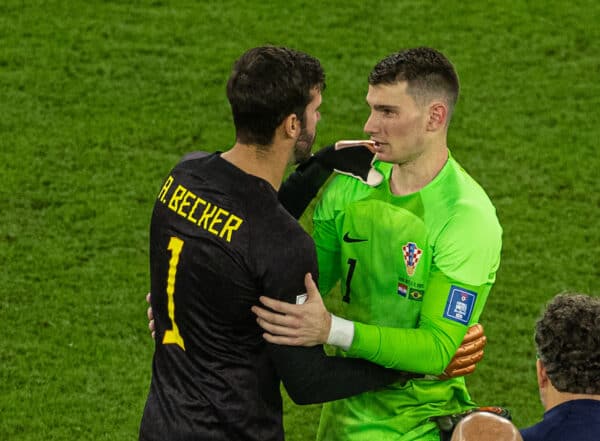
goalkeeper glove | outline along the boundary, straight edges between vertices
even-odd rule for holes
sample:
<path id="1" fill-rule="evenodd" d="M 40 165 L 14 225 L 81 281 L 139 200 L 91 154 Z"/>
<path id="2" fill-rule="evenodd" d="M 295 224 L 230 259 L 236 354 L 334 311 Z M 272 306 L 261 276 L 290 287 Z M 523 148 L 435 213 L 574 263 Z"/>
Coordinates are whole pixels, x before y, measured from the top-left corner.
<path id="1" fill-rule="evenodd" d="M 375 156 L 372 151 L 373 141 L 338 141 L 337 143 L 324 147 L 304 162 L 298 165 L 296 169 L 281 186 L 278 194 L 279 200 L 289 213 L 297 219 L 299 218 L 316 195 L 323 184 L 327 181 L 333 170 L 356 178 L 368 185 L 376 186 L 383 180 L 383 176 L 371 166 Z"/>
<path id="2" fill-rule="evenodd" d="M 377 186 L 383 181 L 383 175 L 372 166 L 375 155 L 373 149 L 374 142 L 365 140 L 351 141 L 344 140 L 325 147 L 315 153 L 309 161 L 314 160 L 318 162 L 328 169 L 353 177 L 370 186 Z"/>
<path id="3" fill-rule="evenodd" d="M 477 363 L 484 357 L 484 348 L 487 342 L 482 324 L 475 324 L 469 328 L 461 344 L 450 363 L 439 378 L 444 380 L 450 378 L 471 374 L 475 369 Z"/>

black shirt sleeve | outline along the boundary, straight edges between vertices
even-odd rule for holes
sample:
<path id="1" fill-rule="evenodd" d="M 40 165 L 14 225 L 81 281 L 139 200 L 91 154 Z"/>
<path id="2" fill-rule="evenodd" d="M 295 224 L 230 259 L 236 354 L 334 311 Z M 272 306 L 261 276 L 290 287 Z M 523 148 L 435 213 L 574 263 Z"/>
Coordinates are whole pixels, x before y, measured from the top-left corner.
<path id="1" fill-rule="evenodd" d="M 382 367 L 361 359 L 334 357 L 326 356 L 322 346 L 309 347 L 298 347 L 269 344 L 269 350 L 277 372 L 292 400 L 298 404 L 310 404 L 341 399 L 399 381 L 405 382 L 412 378 L 420 377 L 420 375 L 413 374 Z"/>
<path id="2" fill-rule="evenodd" d="M 278 193 L 278 198 L 280 202 L 285 208 L 294 218 L 299 219 L 312 200 L 317 194 L 319 190 L 327 180 L 333 171 L 325 167 L 312 157 L 306 163 L 299 165 L 295 171 L 283 182 Z"/>

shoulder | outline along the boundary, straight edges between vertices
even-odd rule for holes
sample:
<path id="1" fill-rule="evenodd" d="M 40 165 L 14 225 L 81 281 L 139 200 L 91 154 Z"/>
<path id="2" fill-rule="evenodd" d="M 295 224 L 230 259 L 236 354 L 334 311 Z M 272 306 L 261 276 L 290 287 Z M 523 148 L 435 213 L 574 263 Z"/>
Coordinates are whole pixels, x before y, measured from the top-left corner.
<path id="1" fill-rule="evenodd" d="M 205 162 L 210 158 L 213 158 L 217 156 L 217 154 L 204 151 L 193 151 L 195 152 L 190 152 L 181 157 L 174 169 L 184 169 L 191 168 L 195 165 Z"/>
<path id="2" fill-rule="evenodd" d="M 487 193 L 482 187 L 454 158 L 450 157 L 447 164 L 443 170 L 443 174 L 438 185 L 443 187 L 445 191 L 440 192 L 450 199 L 451 203 L 467 209 L 476 210 L 481 213 L 485 213 L 495 217 L 495 208 L 490 198 Z"/>
<path id="3" fill-rule="evenodd" d="M 321 220 L 333 218 L 337 212 L 343 211 L 347 205 L 353 202 L 367 198 L 378 188 L 383 185 L 388 185 L 388 181 L 392 166 L 391 164 L 376 162 L 375 166 L 384 176 L 382 183 L 377 187 L 371 187 L 357 179 L 343 174 L 335 174 L 325 188 L 315 210 L 314 217 L 315 220 Z"/>
<path id="4" fill-rule="evenodd" d="M 495 272 L 499 265 L 502 242 L 502 229 L 490 198 L 478 183 L 459 166 L 451 157 L 439 176 L 428 186 L 422 192 L 426 208 L 427 224 L 429 225 L 434 249 L 436 265 L 447 275 L 475 285 L 493 281 Z"/>
<path id="5" fill-rule="evenodd" d="M 216 185 L 221 185 L 224 181 L 233 179 L 224 165 L 225 161 L 221 159 L 219 153 L 211 153 L 203 151 L 196 151 L 184 155 L 171 170 L 171 174 L 178 175 L 184 179 L 194 181 L 198 183 L 208 181 Z"/>
<path id="6" fill-rule="evenodd" d="M 494 205 L 486 192 L 451 156 L 440 176 L 432 183 L 431 188 L 426 187 L 424 196 L 435 209 L 436 217 L 445 224 L 441 226 L 446 233 L 463 234 L 480 239 L 500 239 L 502 231 Z"/>
<path id="7" fill-rule="evenodd" d="M 545 432 L 547 432 L 543 430 L 542 422 L 537 424 L 520 430 L 521 435 L 524 441 L 540 441 L 545 440 Z"/>
<path id="8" fill-rule="evenodd" d="M 361 197 L 363 195 L 368 193 L 369 187 L 355 178 L 340 174 L 336 174 L 324 189 L 322 200 L 326 201 L 330 204 L 335 202 L 337 206 L 342 206 L 351 201 Z"/>

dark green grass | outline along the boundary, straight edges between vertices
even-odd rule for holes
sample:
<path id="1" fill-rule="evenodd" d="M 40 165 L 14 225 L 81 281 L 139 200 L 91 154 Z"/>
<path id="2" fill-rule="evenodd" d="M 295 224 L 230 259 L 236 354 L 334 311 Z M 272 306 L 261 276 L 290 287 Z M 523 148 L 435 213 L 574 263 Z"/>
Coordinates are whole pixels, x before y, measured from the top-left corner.
<path id="1" fill-rule="evenodd" d="M 148 287 L 147 234 L 151 206 L 163 176 L 185 151 L 225 149 L 234 139 L 224 87 L 233 60 L 249 47 L 266 43 L 283 44 L 310 52 L 322 60 L 328 75 L 318 141 L 360 137 L 367 110 L 364 100 L 367 73 L 378 59 L 402 47 L 426 44 L 442 49 L 454 62 L 462 80 L 462 94 L 449 135 L 453 154 L 490 193 L 504 228 L 503 263 L 482 320 L 490 337 L 485 359 L 468 381 L 473 396 L 479 403 L 509 406 L 519 427 L 530 424 L 542 416 L 535 383 L 532 327 L 543 303 L 560 290 L 574 290 L 598 294 L 599 256 L 598 109 L 600 105 L 600 7 L 596 1 L 560 2 L 460 2 L 347 1 L 343 2 L 49 1 L 4 0 L 0 5 L 0 263 L 0 440 L 135 439 L 149 381 L 152 344 L 146 330 L 144 295 Z M 288 440 L 313 440 L 320 406 L 298 407 L 286 400 L 286 425 Z"/>

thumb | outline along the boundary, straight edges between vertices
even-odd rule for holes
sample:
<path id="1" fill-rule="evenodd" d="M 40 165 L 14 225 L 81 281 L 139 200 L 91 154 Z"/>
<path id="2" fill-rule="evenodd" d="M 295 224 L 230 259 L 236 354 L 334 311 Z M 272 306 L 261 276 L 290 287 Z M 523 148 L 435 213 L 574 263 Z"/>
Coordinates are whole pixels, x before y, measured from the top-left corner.
<path id="1" fill-rule="evenodd" d="M 306 273 L 304 281 L 306 290 L 307 291 L 308 299 L 306 300 L 314 299 L 317 295 L 319 299 L 321 296 L 319 291 L 312 277 L 311 273 Z"/>

